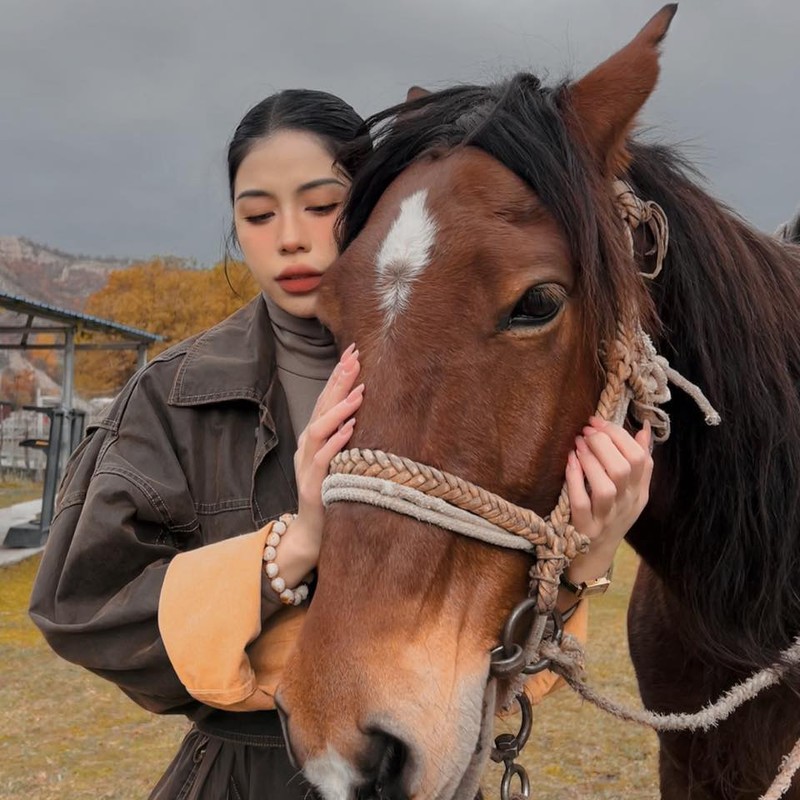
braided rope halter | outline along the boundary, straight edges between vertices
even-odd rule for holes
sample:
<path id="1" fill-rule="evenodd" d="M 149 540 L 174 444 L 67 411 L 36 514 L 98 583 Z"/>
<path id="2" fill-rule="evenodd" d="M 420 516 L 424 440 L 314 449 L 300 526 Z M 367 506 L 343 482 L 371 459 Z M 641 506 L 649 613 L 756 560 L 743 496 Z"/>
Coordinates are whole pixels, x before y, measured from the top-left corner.
<path id="1" fill-rule="evenodd" d="M 323 484 L 323 501 L 326 506 L 336 502 L 358 502 L 382 507 L 497 546 L 530 551 L 536 557 L 530 573 L 530 597 L 535 598 L 538 614 L 549 615 L 555 607 L 561 573 L 576 555 L 587 551 L 589 542 L 570 522 L 570 506 L 566 483 L 562 487 L 556 506 L 545 518 L 455 475 L 401 456 L 378 450 L 353 448 L 339 453 L 331 462 L 328 475 Z M 669 418 L 660 406 L 670 399 L 669 381 L 684 390 L 698 403 L 709 425 L 719 425 L 720 419 L 700 390 L 672 369 L 665 358 L 657 354 L 650 338 L 637 324 L 632 330 L 620 324 L 615 339 L 605 352 L 607 380 L 596 409 L 600 418 L 622 424 L 630 413 L 641 425 L 648 419 L 652 427 L 654 442 L 664 442 L 670 434 Z M 656 269 L 645 277 L 655 277 L 661 270 L 668 242 L 667 218 L 656 203 L 641 201 L 627 184 L 617 180 L 612 187 L 633 254 L 633 231 L 643 224 L 651 229 L 656 244 L 650 254 L 656 255 Z"/>

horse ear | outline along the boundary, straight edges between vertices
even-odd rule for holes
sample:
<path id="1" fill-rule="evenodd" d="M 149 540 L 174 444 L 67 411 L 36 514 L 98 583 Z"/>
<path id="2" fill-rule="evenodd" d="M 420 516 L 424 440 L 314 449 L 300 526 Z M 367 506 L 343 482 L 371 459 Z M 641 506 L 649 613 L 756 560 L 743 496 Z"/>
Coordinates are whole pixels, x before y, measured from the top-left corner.
<path id="1" fill-rule="evenodd" d="M 431 92 L 421 87 L 415 85 L 410 88 L 407 93 L 406 102 L 411 102 L 422 98 L 430 95 Z"/>
<path id="2" fill-rule="evenodd" d="M 637 114 L 655 87 L 659 73 L 659 47 L 677 10 L 677 3 L 664 6 L 627 45 L 568 88 L 572 109 L 584 136 L 604 170 L 611 175 L 619 174 L 626 168 L 630 160 L 625 144 Z"/>

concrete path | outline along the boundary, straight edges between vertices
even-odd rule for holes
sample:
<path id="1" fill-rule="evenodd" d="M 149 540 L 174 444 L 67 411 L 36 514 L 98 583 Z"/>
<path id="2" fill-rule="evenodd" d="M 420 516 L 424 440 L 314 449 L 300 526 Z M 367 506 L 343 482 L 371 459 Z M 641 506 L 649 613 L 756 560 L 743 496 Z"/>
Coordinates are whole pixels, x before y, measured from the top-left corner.
<path id="1" fill-rule="evenodd" d="M 41 551 L 44 548 L 5 548 L 2 544 L 10 527 L 27 522 L 37 517 L 41 509 L 42 503 L 41 498 L 0 509 L 0 567 L 16 563 Z"/>

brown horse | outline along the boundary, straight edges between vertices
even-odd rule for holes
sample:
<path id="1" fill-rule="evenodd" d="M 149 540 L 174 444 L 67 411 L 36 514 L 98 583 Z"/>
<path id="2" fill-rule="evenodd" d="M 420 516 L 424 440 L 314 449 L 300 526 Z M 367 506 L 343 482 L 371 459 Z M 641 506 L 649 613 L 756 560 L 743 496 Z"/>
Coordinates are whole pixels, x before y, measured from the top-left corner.
<path id="1" fill-rule="evenodd" d="M 368 389 L 351 446 L 385 449 L 456 474 L 543 515 L 552 507 L 562 485 L 565 461 L 606 380 L 599 355 L 620 324 L 643 324 L 673 365 L 704 388 L 723 416 L 722 428 L 708 428 L 691 404 L 679 395 L 667 406 L 675 433 L 657 452 L 652 502 L 629 538 L 645 560 L 631 608 L 631 645 L 644 701 L 656 710 L 695 710 L 750 672 L 771 662 L 800 630 L 800 499 L 793 486 L 800 464 L 800 251 L 759 234 L 702 191 L 684 163 L 668 149 L 630 141 L 630 131 L 658 76 L 658 50 L 676 8 L 664 7 L 627 46 L 580 80 L 545 89 L 528 73 L 490 87 L 463 86 L 419 98 L 371 120 L 375 150 L 354 185 L 342 228 L 343 255 L 325 278 L 323 315 L 342 343 L 357 342 Z M 490 546 L 372 506 L 341 503 L 328 508 L 316 593 L 278 694 L 293 755 L 325 798 L 472 798 L 476 792 L 492 711 L 489 654 L 511 609 L 526 595 L 529 555 Z M 782 758 L 800 734 L 800 706 L 793 685 L 772 691 L 708 734 L 661 736 L 662 795 L 666 798 L 755 798 L 768 786 Z M 639 241 L 632 259 L 610 186 L 617 176 L 625 176 L 642 198 L 658 201 L 671 221 L 671 244 L 662 275 L 647 284 L 649 243 Z"/>

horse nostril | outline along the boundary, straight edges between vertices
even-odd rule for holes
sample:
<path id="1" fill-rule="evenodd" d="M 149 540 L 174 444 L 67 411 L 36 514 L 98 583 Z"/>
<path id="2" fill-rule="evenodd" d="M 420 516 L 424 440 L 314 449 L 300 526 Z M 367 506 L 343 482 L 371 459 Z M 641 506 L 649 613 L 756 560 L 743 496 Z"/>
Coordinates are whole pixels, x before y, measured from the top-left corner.
<path id="1" fill-rule="evenodd" d="M 404 785 L 403 775 L 409 752 L 405 744 L 395 737 L 380 731 L 375 731 L 371 736 L 371 744 L 368 755 L 368 766 L 364 769 L 365 783 L 357 792 L 358 800 L 408 800 L 408 793 Z"/>

